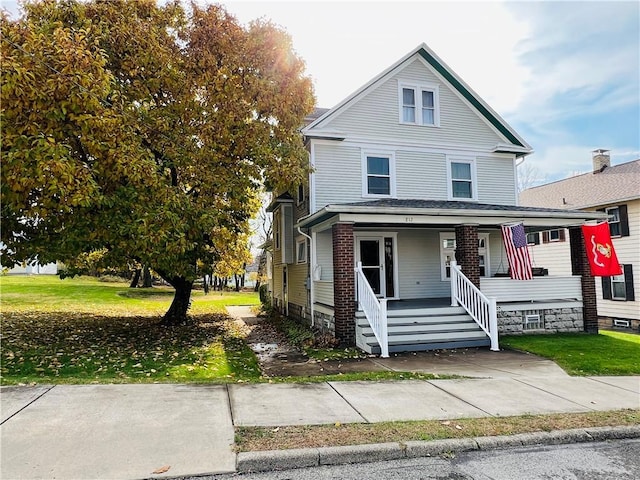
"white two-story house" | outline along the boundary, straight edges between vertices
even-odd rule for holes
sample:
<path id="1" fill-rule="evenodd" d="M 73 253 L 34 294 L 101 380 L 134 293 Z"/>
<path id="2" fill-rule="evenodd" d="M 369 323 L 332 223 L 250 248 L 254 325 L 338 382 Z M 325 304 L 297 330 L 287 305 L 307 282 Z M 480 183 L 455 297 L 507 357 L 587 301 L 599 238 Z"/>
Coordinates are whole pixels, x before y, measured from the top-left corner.
<path id="1" fill-rule="evenodd" d="M 602 213 L 517 206 L 516 160 L 532 152 L 531 147 L 424 43 L 330 110 L 316 110 L 303 130 L 312 169 L 308 184 L 276 196 L 269 209 L 273 214 L 273 303 L 281 312 L 333 333 L 342 345 L 354 345 L 373 353 L 491 345 L 496 350 L 498 332 L 597 330 L 594 281 L 589 272 L 579 227 L 585 220 L 606 218 Z M 501 225 L 523 222 L 527 231 L 570 228 L 574 269 L 569 275 L 511 281 L 501 233 Z"/>
<path id="2" fill-rule="evenodd" d="M 592 171 L 528 189 L 520 194 L 520 204 L 541 207 L 606 212 L 608 218 L 613 247 L 622 268 L 621 274 L 613 277 L 600 277 L 596 286 L 598 313 L 601 327 L 616 327 L 640 330 L 640 159 L 612 166 L 609 150 L 599 149 L 592 152 Z M 549 275 L 566 275 L 571 273 L 571 267 L 566 229 L 555 229 L 550 231 L 531 233 L 528 238 L 533 259 L 536 265 L 548 269 Z"/>

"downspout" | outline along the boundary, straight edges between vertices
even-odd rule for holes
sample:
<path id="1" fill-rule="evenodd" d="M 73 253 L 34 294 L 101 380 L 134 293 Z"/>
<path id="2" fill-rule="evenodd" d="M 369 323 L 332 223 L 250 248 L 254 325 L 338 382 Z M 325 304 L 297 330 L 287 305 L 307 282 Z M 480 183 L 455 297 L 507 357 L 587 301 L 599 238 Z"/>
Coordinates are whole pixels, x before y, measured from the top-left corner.
<path id="1" fill-rule="evenodd" d="M 309 277 L 308 275 L 309 283 L 310 305 L 311 326 L 315 326 L 314 303 L 314 282 L 313 277 L 315 253 L 315 247 L 313 243 L 312 237 L 302 231 L 298 225 L 297 230 L 299 234 L 305 237 L 309 240 L 309 257 L 310 255 L 309 264 Z"/>

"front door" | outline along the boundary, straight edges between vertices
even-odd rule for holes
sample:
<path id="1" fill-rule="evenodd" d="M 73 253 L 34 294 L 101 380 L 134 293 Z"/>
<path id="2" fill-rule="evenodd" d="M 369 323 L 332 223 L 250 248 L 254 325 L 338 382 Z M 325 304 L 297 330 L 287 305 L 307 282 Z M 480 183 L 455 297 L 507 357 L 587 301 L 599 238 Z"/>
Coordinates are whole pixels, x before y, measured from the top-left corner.
<path id="1" fill-rule="evenodd" d="M 395 297 L 394 278 L 394 246 L 392 237 L 359 237 L 357 241 L 357 262 L 361 262 L 364 275 L 367 279 L 372 289 L 377 296 L 384 298 Z"/>

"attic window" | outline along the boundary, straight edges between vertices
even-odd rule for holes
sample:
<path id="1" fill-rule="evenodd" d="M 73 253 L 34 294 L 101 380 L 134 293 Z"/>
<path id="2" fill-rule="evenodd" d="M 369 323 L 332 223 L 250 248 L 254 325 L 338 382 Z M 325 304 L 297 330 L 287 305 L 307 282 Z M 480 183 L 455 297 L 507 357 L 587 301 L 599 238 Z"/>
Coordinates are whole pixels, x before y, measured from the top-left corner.
<path id="1" fill-rule="evenodd" d="M 399 83 L 399 100 L 400 114 L 399 119 L 400 123 L 418 125 L 435 126 L 439 126 L 439 108 L 438 87 L 434 85 L 410 85 L 403 83 Z"/>

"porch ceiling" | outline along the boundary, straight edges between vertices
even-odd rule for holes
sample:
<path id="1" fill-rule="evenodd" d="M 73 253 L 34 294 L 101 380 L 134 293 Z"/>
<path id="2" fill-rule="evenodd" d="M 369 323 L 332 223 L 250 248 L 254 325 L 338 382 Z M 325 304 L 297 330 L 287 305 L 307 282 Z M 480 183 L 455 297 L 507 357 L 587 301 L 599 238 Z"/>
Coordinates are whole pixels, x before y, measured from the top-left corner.
<path id="1" fill-rule="evenodd" d="M 383 224 L 406 227 L 431 226 L 453 226 L 463 224 L 473 224 L 486 227 L 497 227 L 505 223 L 522 222 L 531 230 L 577 226 L 589 220 L 604 220 L 608 217 L 605 213 L 518 206 L 485 204 L 472 202 L 385 199 L 379 200 L 345 204 L 327 205 L 313 214 L 300 220 L 298 224 L 301 228 L 315 227 L 320 230 L 339 222 L 345 222 L 371 224 Z"/>

